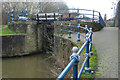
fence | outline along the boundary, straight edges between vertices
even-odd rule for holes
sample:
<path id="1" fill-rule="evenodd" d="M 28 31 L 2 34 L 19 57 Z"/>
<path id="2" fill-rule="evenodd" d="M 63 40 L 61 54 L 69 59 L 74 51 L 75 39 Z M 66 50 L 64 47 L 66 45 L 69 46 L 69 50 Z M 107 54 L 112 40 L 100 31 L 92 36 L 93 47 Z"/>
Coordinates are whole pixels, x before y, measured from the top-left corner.
<path id="1" fill-rule="evenodd" d="M 105 27 L 106 25 L 106 24 L 101 16 L 100 12 L 94 10 L 80 9 L 75 9 L 65 8 L 62 8 L 58 9 L 58 18 L 57 21 L 64 20 L 75 20 L 85 22 L 94 22 L 99 23 Z M 59 14 L 62 14 L 61 17 Z"/>
<path id="2" fill-rule="evenodd" d="M 64 31 L 65 31 L 69 32 L 69 34 L 68 38 L 71 38 L 71 33 L 74 31 L 71 31 L 71 27 L 75 27 L 78 28 L 78 40 L 76 41 L 80 41 L 80 36 L 83 36 L 85 38 L 85 42 L 79 50 L 78 52 L 72 54 L 71 57 L 71 61 L 70 62 L 61 73 L 57 78 L 57 80 L 59 79 L 60 80 L 64 78 L 67 73 L 71 68 L 73 65 L 73 79 L 75 80 L 80 79 L 81 75 L 85 65 L 86 63 L 86 68 L 85 69 L 86 71 L 90 71 L 91 68 L 89 66 L 89 59 L 92 54 L 92 28 L 90 28 L 90 31 L 87 27 L 87 24 L 86 27 L 79 26 L 81 25 L 79 23 L 78 26 L 72 26 L 71 24 L 67 25 L 60 24 L 62 25 L 58 25 L 56 26 L 61 26 L 60 32 L 60 36 L 64 35 L 61 33 Z M 79 75 L 78 72 L 78 68 L 79 56 L 82 52 L 85 47 L 86 45 L 86 57 L 79 72 Z M 81 34 L 80 32 L 80 28 L 84 29 L 85 31 L 85 35 Z M 67 31 L 68 30 L 63 30 L 62 26 L 63 27 L 69 27 L 69 30 Z M 73 52 L 75 52 L 74 50 Z"/>
<path id="3" fill-rule="evenodd" d="M 10 12 L 8 12 L 8 23 L 11 23 L 12 21 L 12 23 L 20 21 L 24 21 L 28 22 L 28 14 L 27 9 L 25 10 L 13 10 Z"/>
<path id="4" fill-rule="evenodd" d="M 37 15 L 36 13 L 36 18 L 32 18 L 30 19 L 35 20 L 39 22 L 39 20 L 42 21 L 54 20 L 55 22 L 55 20 L 59 21 L 62 20 L 60 21 L 67 20 L 75 20 L 83 22 L 94 22 L 99 23 L 105 27 L 106 25 L 106 24 L 101 16 L 100 12 L 94 10 L 80 9 L 74 9 L 60 8 L 62 9 L 58 9 L 58 13 L 42 13 Z M 8 12 L 8 23 L 12 22 L 16 22 L 17 20 L 17 22 L 21 20 L 21 21 L 25 21 L 28 22 L 28 14 L 27 9 L 25 10 L 13 10 L 10 12 Z M 40 16 L 44 16 L 44 18 L 39 18 Z M 53 17 L 48 17 L 48 16 L 52 16 Z M 58 17 L 55 16 L 58 15 Z"/>
<path id="5" fill-rule="evenodd" d="M 85 27 L 82 27 L 79 23 L 78 26 L 72 25 L 71 24 L 70 22 L 69 25 L 64 25 L 61 23 L 62 24 L 57 24 L 57 26 L 60 26 L 60 36 L 63 36 L 63 31 L 65 31 L 69 33 L 68 38 L 71 38 L 71 34 L 73 33 L 77 33 L 78 34 L 78 38 L 77 41 L 80 41 L 81 39 L 80 35 L 81 37 L 82 35 L 85 39 L 85 41 L 81 48 L 77 51 L 77 48 L 75 47 L 73 47 L 73 53 L 70 57 L 70 61 L 71 60 L 69 63 L 60 74 L 57 78 L 57 80 L 61 80 L 65 77 L 69 70 L 73 67 L 73 80 L 79 80 L 83 71 L 84 67 L 85 67 L 85 71 L 91 72 L 91 69 L 89 65 L 89 58 L 91 57 L 92 53 L 92 37 L 93 31 L 92 33 L 92 28 L 88 29 L 86 24 Z M 80 55 L 85 47 L 86 47 L 86 53 L 84 61 L 79 71 L 79 74 L 78 71 L 78 66 Z M 59 17 L 59 14 L 72 14 L 74 13 L 65 13 L 67 12 L 63 13 L 60 13 L 59 10 L 63 10 L 62 9 L 58 9 L 58 18 L 57 21 L 61 20 L 59 19 L 63 20 L 61 19 L 66 20 L 63 18 L 66 18 L 72 20 L 77 19 L 78 22 L 80 19 L 81 18 L 76 18 L 74 17 L 75 18 L 68 16 L 70 17 L 63 17 L 65 16 L 60 17 L 62 16 Z M 73 27 L 78 28 L 78 32 L 75 32 L 71 31 L 71 28 Z M 81 33 L 80 32 L 81 29 L 84 29 L 85 31 L 85 35 Z M 67 27 L 70 29 L 68 30 L 64 30 L 63 27 Z M 94 16 L 93 15 L 92 22 L 94 22 L 95 18 L 94 20 Z M 74 9 L 72 10 L 77 10 L 77 12 L 81 9 Z M 85 65 L 85 63 L 86 64 L 86 68 Z M 69 10 L 71 9 L 66 9 Z M 94 10 L 93 13 L 95 12 Z M 79 12 L 78 15 L 79 17 Z M 100 17 L 99 15 L 98 17 Z"/>

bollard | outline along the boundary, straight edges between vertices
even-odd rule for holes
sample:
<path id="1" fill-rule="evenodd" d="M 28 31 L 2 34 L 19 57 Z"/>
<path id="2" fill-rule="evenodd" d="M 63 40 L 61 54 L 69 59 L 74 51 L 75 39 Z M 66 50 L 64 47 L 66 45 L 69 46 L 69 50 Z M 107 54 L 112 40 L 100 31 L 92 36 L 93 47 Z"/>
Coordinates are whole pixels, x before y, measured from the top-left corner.
<path id="1" fill-rule="evenodd" d="M 77 80 L 78 72 L 78 63 L 80 59 L 80 57 L 77 53 L 78 49 L 77 47 L 73 47 L 72 50 L 73 52 L 71 56 L 70 55 L 70 60 L 74 59 L 75 57 L 76 60 L 74 64 L 73 65 L 73 80 Z"/>
<path id="2" fill-rule="evenodd" d="M 71 38 L 71 23 L 69 23 L 69 37 L 67 38 Z"/>
<path id="3" fill-rule="evenodd" d="M 60 36 L 62 36 L 62 26 L 63 26 L 61 22 L 61 31 Z"/>
<path id="4" fill-rule="evenodd" d="M 87 72 L 91 72 L 91 67 L 89 67 L 89 58 L 91 57 L 88 57 L 86 64 L 85 71 Z M 86 56 L 89 56 L 89 40 L 88 43 L 86 45 Z M 88 40 L 89 35 L 87 33 L 86 36 L 86 40 Z"/>
<path id="5" fill-rule="evenodd" d="M 77 40 L 79 43 L 80 39 L 80 24 L 78 24 L 78 40 Z"/>

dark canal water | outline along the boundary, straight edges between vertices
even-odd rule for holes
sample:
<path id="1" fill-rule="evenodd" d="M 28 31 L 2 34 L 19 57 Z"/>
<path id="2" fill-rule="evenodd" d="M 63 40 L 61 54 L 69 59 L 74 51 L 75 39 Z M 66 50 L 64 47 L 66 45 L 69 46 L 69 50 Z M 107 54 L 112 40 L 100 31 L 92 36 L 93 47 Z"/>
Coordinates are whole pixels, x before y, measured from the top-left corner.
<path id="1" fill-rule="evenodd" d="M 11 58 L 4 58 L 2 61 L 2 77 L 5 78 L 54 78 L 53 74 L 51 72 L 50 65 L 51 65 L 50 62 L 49 62 L 46 60 L 48 56 L 47 54 L 37 54 L 33 55 L 21 57 Z"/>

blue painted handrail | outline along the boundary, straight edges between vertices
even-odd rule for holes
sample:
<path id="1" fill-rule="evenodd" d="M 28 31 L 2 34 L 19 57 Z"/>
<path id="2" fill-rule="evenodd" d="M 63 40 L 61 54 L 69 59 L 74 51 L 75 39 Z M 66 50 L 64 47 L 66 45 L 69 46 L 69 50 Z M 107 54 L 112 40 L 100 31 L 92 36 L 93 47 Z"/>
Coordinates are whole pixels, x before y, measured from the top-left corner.
<path id="1" fill-rule="evenodd" d="M 77 55 L 80 55 L 85 47 L 86 47 L 86 57 L 81 68 L 79 72 L 79 74 L 77 74 L 78 70 L 77 72 L 78 69 L 77 67 L 78 65 L 79 64 L 75 62 L 79 62 L 77 61 L 79 60 L 74 57 L 72 58 L 70 62 L 61 73 L 57 78 L 57 80 L 62 80 L 71 68 L 73 66 L 73 79 L 75 80 L 80 79 L 81 75 L 85 65 L 86 63 L 86 71 L 89 70 L 90 70 L 89 64 L 89 60 L 90 56 L 92 53 L 92 32 L 91 28 L 90 31 L 87 27 L 87 26 L 84 28 L 82 26 L 81 27 L 79 23 L 78 26 L 72 26 L 71 24 L 67 25 L 62 25 L 64 24 L 59 25 L 59 24 L 56 26 L 61 26 L 60 32 L 61 30 L 60 35 L 60 36 L 64 35 L 61 33 L 64 31 L 70 32 L 74 32 L 70 30 L 72 29 L 67 30 L 63 30 L 63 27 L 70 27 L 68 28 L 74 27 L 78 28 L 78 39 L 77 41 L 80 41 L 80 36 L 82 36 L 84 35 L 80 33 L 80 29 L 79 28 L 80 28 L 85 29 L 85 33 L 84 38 L 85 38 L 85 42 L 82 46 L 77 53 Z M 68 34 L 71 35 L 71 33 Z M 75 64 L 77 64 L 77 65 L 73 65 Z"/>
<path id="2" fill-rule="evenodd" d="M 100 12 L 99 15 L 99 23 L 104 26 L 106 26 L 106 24 L 101 16 Z"/>
<path id="3" fill-rule="evenodd" d="M 96 23 L 100 23 L 101 25 L 105 27 L 106 26 L 106 24 L 103 19 L 100 13 L 100 12 L 94 10 L 88 10 L 88 9 L 75 9 L 75 8 L 60 8 L 58 9 L 58 18 L 57 21 L 60 21 L 60 20 L 69 20 L 70 19 L 70 20 L 75 20 L 76 19 L 77 21 L 80 21 L 81 20 L 81 21 L 84 20 L 85 22 L 96 22 Z M 74 17 L 70 17 L 70 15 L 74 15 Z M 69 17 L 66 17 L 67 14 L 69 15 Z M 85 18 L 84 17 L 80 17 L 80 14 L 81 16 L 85 16 Z M 81 11 L 84 11 L 84 13 L 81 13 Z M 71 12 L 69 10 L 72 10 L 73 12 Z M 62 16 L 59 15 L 59 14 L 62 14 Z M 66 10 L 66 12 L 62 10 Z M 76 14 L 76 16 L 74 14 Z M 86 11 L 87 11 L 87 12 Z M 85 12 L 86 12 L 86 13 Z M 91 13 L 92 12 L 92 13 Z M 65 15 L 65 16 L 64 16 Z"/>
<path id="4" fill-rule="evenodd" d="M 91 69 L 89 65 L 89 59 L 92 54 L 92 37 L 93 31 L 92 33 L 92 28 L 88 29 L 86 24 L 85 27 L 80 26 L 80 24 L 77 25 L 79 26 L 71 25 L 71 23 L 69 23 L 69 25 L 58 24 L 56 25 L 61 27 L 60 32 L 60 36 L 63 36 L 63 31 L 65 31 L 69 33 L 68 38 L 71 38 L 71 33 L 75 33 L 78 34 L 78 40 L 76 41 L 80 41 L 80 36 L 83 36 L 85 39 L 85 41 L 81 48 L 78 50 L 78 52 L 72 54 L 70 58 L 71 60 L 67 66 L 65 68 L 60 74 L 57 78 L 56 80 L 61 80 L 65 77 L 69 70 L 73 67 L 73 80 L 79 80 L 84 69 L 85 66 L 85 72 L 86 71 L 90 72 L 91 70 Z M 86 56 L 84 61 L 82 65 L 80 71 L 79 69 L 79 73 L 78 74 L 78 69 L 79 57 L 85 47 L 86 47 Z M 78 32 L 75 32 L 71 31 L 71 27 L 78 28 Z M 85 34 L 84 36 L 81 32 L 80 34 L 80 29 L 84 29 L 85 30 Z M 60 18 L 59 17 L 60 17 L 59 14 L 59 10 L 65 10 L 63 9 L 58 9 L 58 21 L 57 19 L 58 22 Z M 64 30 L 63 26 L 64 27 L 69 27 L 69 30 Z M 76 12 L 80 12 L 77 10 L 79 10 L 81 9 L 73 9 L 72 10 L 76 10 L 78 11 Z M 92 20 L 93 20 L 94 23 L 94 15 Z M 98 11 L 93 11 L 93 13 L 96 12 Z M 71 9 L 65 9 L 67 10 L 71 10 Z M 90 11 L 92 10 L 88 10 L 86 11 Z M 100 20 L 101 22 L 103 21 L 101 20 Z M 85 65 L 85 63 L 86 64 L 86 68 Z"/>
<path id="5" fill-rule="evenodd" d="M 12 23 L 10 22 L 14 23 L 17 19 L 18 22 L 19 20 L 28 22 L 28 14 L 27 9 L 25 10 L 13 10 L 13 8 L 11 12 L 8 12 L 8 23 Z M 27 18 L 25 19 L 20 19 L 19 15 L 20 16 Z M 24 14 L 21 14 L 22 13 Z"/>

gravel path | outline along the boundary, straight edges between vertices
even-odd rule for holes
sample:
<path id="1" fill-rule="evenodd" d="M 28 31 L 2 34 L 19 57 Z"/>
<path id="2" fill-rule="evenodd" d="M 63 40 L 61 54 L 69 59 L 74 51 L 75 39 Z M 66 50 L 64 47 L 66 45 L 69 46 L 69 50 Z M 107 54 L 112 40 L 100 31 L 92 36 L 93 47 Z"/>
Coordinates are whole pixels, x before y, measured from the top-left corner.
<path id="1" fill-rule="evenodd" d="M 105 28 L 98 32 L 95 32 L 93 35 L 93 42 L 96 48 L 98 56 L 98 70 L 96 72 L 96 78 L 118 78 L 118 28 L 110 27 L 105 27 Z"/>

